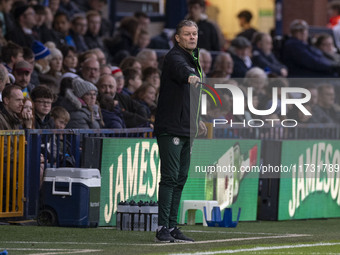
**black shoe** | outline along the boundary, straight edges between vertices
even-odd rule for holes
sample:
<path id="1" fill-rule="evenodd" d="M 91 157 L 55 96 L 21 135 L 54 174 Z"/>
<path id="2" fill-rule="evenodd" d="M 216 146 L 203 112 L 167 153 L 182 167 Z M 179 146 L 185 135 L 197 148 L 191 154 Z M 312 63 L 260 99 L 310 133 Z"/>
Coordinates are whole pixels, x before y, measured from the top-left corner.
<path id="1" fill-rule="evenodd" d="M 155 242 L 175 242 L 174 236 L 173 238 L 171 235 L 169 229 L 163 226 L 161 230 L 158 231 L 157 229 L 156 233 Z"/>
<path id="2" fill-rule="evenodd" d="M 194 242 L 194 240 L 185 236 L 180 230 L 179 228 L 175 227 L 170 233 L 173 238 L 174 238 L 176 242 Z"/>

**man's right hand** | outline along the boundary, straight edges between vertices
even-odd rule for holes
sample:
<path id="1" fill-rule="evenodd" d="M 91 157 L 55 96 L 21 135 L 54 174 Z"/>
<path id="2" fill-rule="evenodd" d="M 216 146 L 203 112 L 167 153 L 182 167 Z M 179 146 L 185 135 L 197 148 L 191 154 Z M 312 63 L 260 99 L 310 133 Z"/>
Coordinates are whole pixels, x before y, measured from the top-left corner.
<path id="1" fill-rule="evenodd" d="M 200 80 L 200 78 L 198 76 L 192 75 L 190 77 L 189 75 L 188 82 L 189 84 L 193 86 L 195 86 L 195 88 L 197 88 L 199 84 Z"/>

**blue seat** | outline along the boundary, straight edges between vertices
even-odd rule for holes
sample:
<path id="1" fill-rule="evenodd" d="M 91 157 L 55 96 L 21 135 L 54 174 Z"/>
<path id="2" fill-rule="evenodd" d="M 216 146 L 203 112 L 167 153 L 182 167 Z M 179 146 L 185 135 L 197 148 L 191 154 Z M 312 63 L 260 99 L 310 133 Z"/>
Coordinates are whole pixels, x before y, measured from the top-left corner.
<path id="1" fill-rule="evenodd" d="M 205 206 L 203 207 L 204 211 L 204 216 L 208 226 L 211 227 L 236 227 L 239 221 L 241 210 L 239 207 L 237 219 L 236 221 L 232 221 L 232 210 L 231 208 L 227 208 L 225 209 L 223 219 L 221 217 L 221 212 L 220 207 L 213 207 L 212 212 L 212 218 L 209 222 L 207 219 L 207 215 L 206 208 Z"/>

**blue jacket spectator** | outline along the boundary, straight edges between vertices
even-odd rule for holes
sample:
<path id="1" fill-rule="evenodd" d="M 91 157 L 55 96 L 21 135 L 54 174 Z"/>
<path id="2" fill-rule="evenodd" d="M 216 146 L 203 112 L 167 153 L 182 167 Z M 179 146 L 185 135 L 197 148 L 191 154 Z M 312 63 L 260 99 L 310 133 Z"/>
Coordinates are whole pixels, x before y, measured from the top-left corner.
<path id="1" fill-rule="evenodd" d="M 324 57 L 321 51 L 311 46 L 307 43 L 308 37 L 308 24 L 303 20 L 295 20 L 291 23 L 290 28 L 292 37 L 288 39 L 284 46 L 282 55 L 283 61 L 288 67 L 290 77 L 334 77 L 335 75 L 334 68 L 336 68 L 336 63 Z"/>
<path id="2" fill-rule="evenodd" d="M 265 33 L 257 33 L 254 38 L 253 43 L 254 44 L 253 53 L 252 59 L 253 65 L 261 68 L 267 72 L 269 73 L 273 73 L 278 75 L 286 77 L 288 73 L 287 69 L 284 65 L 280 63 L 272 52 L 272 39 L 270 35 Z"/>
<path id="3" fill-rule="evenodd" d="M 111 95 L 107 94 L 105 94 L 101 96 L 100 101 L 100 105 L 105 126 L 105 128 L 115 128 L 119 129 L 126 128 L 125 121 L 124 123 L 122 111 L 120 108 L 119 104 L 115 104 L 114 99 Z"/>

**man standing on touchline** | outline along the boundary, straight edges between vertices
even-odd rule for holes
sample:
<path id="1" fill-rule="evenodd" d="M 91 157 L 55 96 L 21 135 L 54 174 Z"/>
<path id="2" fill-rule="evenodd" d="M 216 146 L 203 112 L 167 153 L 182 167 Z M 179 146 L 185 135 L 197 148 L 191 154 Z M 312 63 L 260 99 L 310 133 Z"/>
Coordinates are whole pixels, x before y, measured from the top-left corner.
<path id="1" fill-rule="evenodd" d="M 195 22 L 187 20 L 183 20 L 177 25 L 175 36 L 176 41 L 175 45 L 165 57 L 162 71 L 160 92 L 155 123 L 155 133 L 157 137 L 161 162 L 161 179 L 159 185 L 158 204 L 159 208 L 158 217 L 158 226 L 155 241 L 160 242 L 192 242 L 195 241 L 185 236 L 177 227 L 177 218 L 179 205 L 183 188 L 188 176 L 191 150 L 193 138 L 200 134 L 206 134 L 207 130 L 205 125 L 199 119 L 200 96 L 201 96 L 199 83 L 202 78 L 202 71 L 198 60 L 199 53 L 197 48 L 198 34 L 198 28 Z"/>

